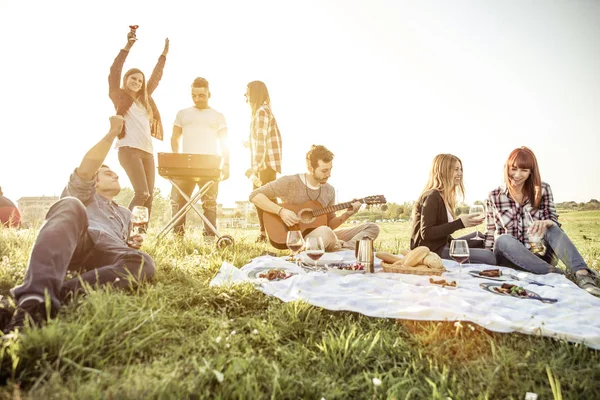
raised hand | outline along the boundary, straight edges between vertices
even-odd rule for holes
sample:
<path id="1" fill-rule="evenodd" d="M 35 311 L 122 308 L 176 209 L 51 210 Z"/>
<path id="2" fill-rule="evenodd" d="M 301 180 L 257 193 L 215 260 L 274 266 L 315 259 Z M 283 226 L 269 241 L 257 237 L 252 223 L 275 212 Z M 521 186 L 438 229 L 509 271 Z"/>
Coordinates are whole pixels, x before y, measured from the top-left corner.
<path id="1" fill-rule="evenodd" d="M 124 117 L 120 115 L 114 115 L 116 116 L 111 116 L 109 119 L 110 123 L 109 136 L 110 134 L 113 138 L 117 136 L 121 133 L 124 123 Z"/>
<path id="2" fill-rule="evenodd" d="M 169 43 L 170 43 L 168 38 L 166 38 L 164 48 L 162 54 L 164 56 L 166 56 L 169 50 Z"/>

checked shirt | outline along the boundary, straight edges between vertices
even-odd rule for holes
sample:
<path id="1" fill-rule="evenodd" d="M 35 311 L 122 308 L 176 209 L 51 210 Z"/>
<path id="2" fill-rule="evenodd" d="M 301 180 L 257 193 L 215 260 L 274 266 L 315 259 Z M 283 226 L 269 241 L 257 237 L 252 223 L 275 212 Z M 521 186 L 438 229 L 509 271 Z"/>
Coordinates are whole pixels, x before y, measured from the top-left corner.
<path id="1" fill-rule="evenodd" d="M 282 142 L 280 132 L 275 118 L 268 105 L 262 105 L 256 112 L 251 124 L 250 133 L 250 139 L 252 155 L 251 167 L 257 175 L 261 171 L 269 167 L 279 173 L 281 173 L 282 153 Z"/>
<path id="2" fill-rule="evenodd" d="M 495 238 L 503 234 L 510 234 L 524 244 L 526 248 L 531 249 L 526 233 L 525 213 L 529 213 L 533 220 L 551 220 L 559 226 L 558 217 L 554 203 L 552 192 L 550 186 L 546 183 L 542 182 L 542 195 L 540 205 L 538 209 L 534 209 L 529 199 L 523 206 L 516 202 L 510 197 L 508 189 L 504 186 L 499 187 L 490 192 L 486 201 L 486 221 L 487 231 L 485 235 L 485 249 L 493 249 Z"/>

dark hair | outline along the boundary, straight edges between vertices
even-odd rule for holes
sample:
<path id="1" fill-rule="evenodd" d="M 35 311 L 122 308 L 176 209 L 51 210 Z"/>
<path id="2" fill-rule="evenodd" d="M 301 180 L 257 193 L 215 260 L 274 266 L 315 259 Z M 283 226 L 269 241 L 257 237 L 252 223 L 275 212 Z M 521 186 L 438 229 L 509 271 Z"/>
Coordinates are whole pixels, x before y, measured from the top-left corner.
<path id="1" fill-rule="evenodd" d="M 268 90 L 265 84 L 261 81 L 253 81 L 247 84 L 248 102 L 251 107 L 253 116 L 259 108 L 263 105 L 270 105 L 270 98 Z"/>
<path id="2" fill-rule="evenodd" d="M 306 155 L 306 163 L 314 168 L 318 168 L 318 161 L 320 160 L 326 163 L 330 162 L 334 159 L 334 154 L 324 146 L 320 145 L 312 145 L 311 149 L 310 149 Z"/>
<path id="3" fill-rule="evenodd" d="M 510 175 L 510 169 L 513 167 L 530 170 L 530 175 L 524 184 L 522 192 L 523 192 L 523 201 L 528 200 L 531 202 L 534 209 L 538 209 L 541 203 L 542 190 L 541 187 L 541 179 L 537 160 L 532 150 L 524 146 L 516 149 L 511 152 L 505 164 L 504 173 L 505 182 L 511 196 L 514 200 L 516 194 L 514 189 L 511 184 Z"/>
<path id="4" fill-rule="evenodd" d="M 209 84 L 207 80 L 201 77 L 196 77 L 192 84 L 192 88 L 209 88 Z"/>
<path id="5" fill-rule="evenodd" d="M 94 175 L 96 182 L 98 181 L 98 174 L 100 169 L 102 168 L 106 168 L 110 169 L 110 167 L 108 165 L 104 164 L 102 164 L 98 169 Z"/>

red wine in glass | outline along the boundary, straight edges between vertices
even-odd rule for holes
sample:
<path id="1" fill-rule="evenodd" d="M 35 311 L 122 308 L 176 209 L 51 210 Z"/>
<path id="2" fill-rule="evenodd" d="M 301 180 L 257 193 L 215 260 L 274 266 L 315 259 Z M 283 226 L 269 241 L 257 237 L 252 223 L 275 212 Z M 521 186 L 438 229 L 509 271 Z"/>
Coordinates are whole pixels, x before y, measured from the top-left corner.
<path id="1" fill-rule="evenodd" d="M 303 244 L 290 244 L 292 245 L 288 245 L 288 247 L 293 253 L 297 253 L 303 246 Z"/>
<path id="2" fill-rule="evenodd" d="M 466 240 L 462 240 L 452 240 L 450 244 L 449 254 L 452 259 L 459 263 L 458 276 L 457 282 L 459 282 L 462 274 L 462 264 L 469 259 L 470 251 Z"/>
<path id="3" fill-rule="evenodd" d="M 469 259 L 469 255 L 451 255 L 452 260 L 453 259 L 460 264 L 462 264 Z"/>
<path id="4" fill-rule="evenodd" d="M 311 251 L 307 251 L 307 253 L 306 253 L 308 257 L 315 261 L 319 260 L 322 257 L 323 253 L 324 252 Z"/>

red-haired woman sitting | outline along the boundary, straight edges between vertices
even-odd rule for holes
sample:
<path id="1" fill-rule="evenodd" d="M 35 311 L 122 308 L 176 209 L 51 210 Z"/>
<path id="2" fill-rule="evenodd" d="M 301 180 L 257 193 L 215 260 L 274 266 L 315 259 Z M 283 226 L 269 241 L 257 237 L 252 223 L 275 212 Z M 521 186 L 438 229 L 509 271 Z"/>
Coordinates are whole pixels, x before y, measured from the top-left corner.
<path id="1" fill-rule="evenodd" d="M 596 273 L 589 268 L 577 249 L 566 234 L 560 227 L 551 189 L 547 183 L 541 181 L 537 160 L 533 152 L 524 146 L 513 150 L 506 161 L 504 173 L 505 185 L 497 188 L 490 192 L 487 201 L 487 229 L 485 247 L 494 251 L 499 264 L 526 270 L 536 274 L 563 273 L 556 266 L 559 260 L 564 263 L 577 285 L 596 296 L 600 296 L 600 291 L 595 280 Z"/>

